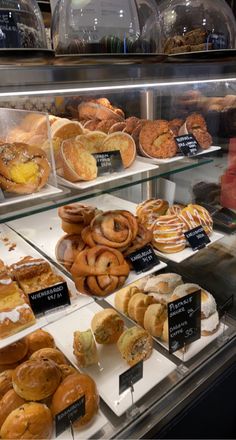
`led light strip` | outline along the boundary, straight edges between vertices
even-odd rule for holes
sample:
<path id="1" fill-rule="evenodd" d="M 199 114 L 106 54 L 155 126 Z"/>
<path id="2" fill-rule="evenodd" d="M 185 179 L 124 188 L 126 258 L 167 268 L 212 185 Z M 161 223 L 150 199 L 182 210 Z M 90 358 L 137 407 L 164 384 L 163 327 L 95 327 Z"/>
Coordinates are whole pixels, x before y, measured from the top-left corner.
<path id="1" fill-rule="evenodd" d="M 236 82 L 236 78 L 221 78 L 217 79 L 199 80 L 170 82 L 150 83 L 126 84 L 123 85 L 107 86 L 85 87 L 67 88 L 28 91 L 0 92 L 0 97 L 8 97 L 12 96 L 15 97 L 22 96 L 43 95 L 68 94 L 81 92 L 102 91 L 111 91 L 120 90 L 153 88 L 158 87 L 188 85 L 204 84 L 215 83 L 223 83 Z"/>

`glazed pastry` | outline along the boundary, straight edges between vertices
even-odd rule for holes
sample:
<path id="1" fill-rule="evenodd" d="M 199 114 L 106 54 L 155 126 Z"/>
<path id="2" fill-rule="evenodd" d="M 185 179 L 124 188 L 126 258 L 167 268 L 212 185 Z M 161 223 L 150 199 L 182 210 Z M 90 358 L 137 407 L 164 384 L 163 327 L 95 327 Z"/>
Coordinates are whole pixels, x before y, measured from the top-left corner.
<path id="1" fill-rule="evenodd" d="M 81 368 L 85 368 L 91 365 L 99 363 L 98 362 L 98 356 L 96 344 L 92 333 L 90 329 L 82 332 L 78 331 L 74 332 L 73 352 L 77 360 L 78 364 Z"/>
<path id="2" fill-rule="evenodd" d="M 73 426 L 77 429 L 79 429 L 90 422 L 96 414 L 98 410 L 99 402 L 99 397 L 95 383 L 91 377 L 83 374 L 77 373 L 70 375 L 66 378 L 63 381 L 59 386 L 53 396 L 52 401 L 51 410 L 54 417 L 65 409 L 70 406 L 75 402 L 79 400 L 83 396 L 85 396 L 85 415 L 78 420 L 73 423 Z"/>
<path id="3" fill-rule="evenodd" d="M 25 362 L 20 365 L 13 371 L 12 378 L 13 387 L 16 393 L 21 397 L 26 400 L 39 401 L 48 397 L 52 395 L 55 391 L 59 385 L 61 381 L 61 372 L 59 366 L 54 362 L 48 359 L 39 359 L 35 360 L 29 360 Z"/>
<path id="4" fill-rule="evenodd" d="M 160 304 L 151 304 L 153 305 L 149 305 L 145 313 L 144 317 L 144 321 L 143 325 L 145 329 L 146 330 L 154 337 L 159 337 L 162 335 L 164 322 L 167 317 L 167 309 L 164 305 Z"/>
<path id="5" fill-rule="evenodd" d="M 61 264 L 62 264 L 69 272 L 75 260 L 77 254 L 81 252 L 84 248 L 85 250 L 86 245 L 81 236 L 76 234 L 68 234 L 64 236 L 63 236 L 58 242 L 56 246 L 55 253 L 57 261 Z"/>
<path id="6" fill-rule="evenodd" d="M 62 221 L 62 228 L 66 233 L 71 234 L 80 234 L 84 227 L 90 224 L 90 223 L 97 214 L 101 212 L 92 206 L 86 205 L 79 203 L 73 203 L 75 204 L 66 205 L 58 209 L 58 214 Z"/>
<path id="7" fill-rule="evenodd" d="M 49 264 L 46 260 L 42 259 L 35 259 L 29 256 L 24 258 L 11 266 L 12 272 L 14 277 L 26 295 L 54 285 L 60 283 L 64 282 L 64 278 L 57 274 L 53 272 Z"/>
<path id="8" fill-rule="evenodd" d="M 151 355 L 153 347 L 153 343 L 152 338 L 149 333 L 145 330 L 137 327 L 133 327 L 124 331 L 120 337 L 117 343 L 118 349 L 123 357 L 131 367 L 142 360 L 148 359 Z"/>
<path id="9" fill-rule="evenodd" d="M 99 98 L 101 99 L 96 99 L 86 102 L 81 103 L 78 107 L 79 120 L 80 119 L 98 119 L 100 120 L 115 119 L 118 121 L 122 121 L 124 117 L 124 114 L 122 110 L 112 106 L 110 102 L 110 101 L 105 98 Z"/>
<path id="10" fill-rule="evenodd" d="M 0 401 L 0 429 L 6 419 L 10 413 L 25 403 L 26 403 L 25 400 L 18 396 L 13 389 L 10 389 L 2 398 Z"/>
<path id="11" fill-rule="evenodd" d="M 1 438 L 8 439 L 42 439 L 46 440 L 51 438 L 52 433 L 53 429 L 53 420 L 51 412 L 47 406 L 41 403 L 29 402 L 31 403 L 26 403 L 16 409 L 9 414 L 2 426 L 0 432 Z"/>
<path id="12" fill-rule="evenodd" d="M 96 130 L 97 131 L 86 133 L 77 137 L 76 140 L 80 144 L 85 148 L 85 150 L 91 154 L 96 153 L 103 152 L 103 145 L 107 137 L 108 136 L 104 133 Z"/>
<path id="13" fill-rule="evenodd" d="M 146 227 L 139 223 L 138 226 L 138 231 L 137 235 L 135 239 L 126 249 L 123 253 L 124 257 L 126 257 L 133 253 L 134 252 L 140 249 L 152 242 L 153 236 L 152 231 L 148 230 Z"/>
<path id="14" fill-rule="evenodd" d="M 152 243 L 155 248 L 161 252 L 166 253 L 176 253 L 181 251 L 185 249 L 186 245 L 186 239 L 184 235 L 185 230 L 183 222 L 175 215 L 170 216 L 166 215 L 158 218 L 155 223 L 153 227 L 153 241 Z"/>
<path id="15" fill-rule="evenodd" d="M 67 377 L 75 373 L 77 373 L 77 370 L 73 367 L 71 365 L 65 364 L 60 364 L 59 367 L 61 371 L 62 377 L 62 381 Z"/>
<path id="16" fill-rule="evenodd" d="M 140 325 L 143 326 L 145 313 L 149 305 L 154 303 L 156 301 L 151 297 L 146 295 L 140 292 L 135 294 L 131 297 L 131 298 L 128 304 L 128 316 L 135 321 Z"/>
<path id="17" fill-rule="evenodd" d="M 28 347 L 28 354 L 29 356 L 41 349 L 44 348 L 55 348 L 55 342 L 53 338 L 49 333 L 42 329 L 39 329 L 34 332 L 26 336 L 25 340 L 26 339 Z"/>
<path id="18" fill-rule="evenodd" d="M 201 291 L 201 319 L 203 319 L 207 318 L 216 312 L 216 302 L 214 298 L 210 293 L 203 289 L 197 284 L 190 283 L 186 283 L 177 287 L 176 287 L 171 297 L 171 301 L 174 301 L 183 297 L 191 293 L 195 292 L 199 290 Z"/>
<path id="19" fill-rule="evenodd" d="M 28 348 L 29 346 L 27 338 L 22 339 L 3 348 L 1 349 L 0 350 L 0 365 L 5 365 L 12 364 L 16 363 L 20 361 L 25 357 L 28 352 Z"/>
<path id="20" fill-rule="evenodd" d="M 219 326 L 219 315 L 217 311 L 215 311 L 215 312 L 208 317 L 209 318 L 203 319 L 201 321 L 201 335 L 204 336 L 209 336 L 213 334 L 218 330 Z"/>
<path id="21" fill-rule="evenodd" d="M 120 315 L 113 309 L 109 308 L 97 313 L 94 316 L 91 323 L 91 327 L 94 334 L 95 339 L 97 343 L 105 345 L 114 343 L 118 340 L 124 329 L 124 322 Z"/>
<path id="22" fill-rule="evenodd" d="M 158 121 L 148 122 L 142 127 L 139 138 L 140 144 L 140 149 L 143 155 L 147 157 L 155 158 L 159 158 L 163 159 L 170 158 L 176 155 L 177 151 L 177 146 L 173 134 L 171 130 L 168 122 L 164 120 L 156 120 Z"/>
<path id="23" fill-rule="evenodd" d="M 45 153 L 41 149 L 24 144 L 18 143 L 14 143 L 12 144 L 2 144 L 0 147 L 0 187 L 8 192 L 20 194 L 30 194 L 38 191 L 45 186 L 49 178 L 51 169 Z"/>
<path id="24" fill-rule="evenodd" d="M 78 254 L 74 263 L 71 269 L 72 276 L 78 291 L 86 294 L 98 296 L 105 296 L 122 287 L 124 284 L 129 274 L 130 270 L 128 265 L 125 261 L 123 255 L 118 250 L 109 248 L 104 246 L 96 246 L 93 248 L 84 250 Z"/>
<path id="25" fill-rule="evenodd" d="M 103 144 L 103 150 L 104 152 L 109 151 L 119 150 L 120 152 L 124 168 L 127 168 L 131 166 L 135 160 L 136 156 L 136 147 L 135 143 L 133 139 L 129 134 L 122 132 L 115 132 L 115 133 L 108 135 L 106 139 Z"/>
<path id="26" fill-rule="evenodd" d="M 68 139 L 63 142 L 60 148 L 60 152 L 59 154 L 61 167 L 59 168 L 63 170 L 59 172 L 63 177 L 71 182 L 86 181 L 93 180 L 97 178 L 97 165 L 96 160 L 89 151 L 87 151 L 81 142 L 77 140 L 73 139 Z"/>
<path id="27" fill-rule="evenodd" d="M 47 359 L 51 360 L 57 364 L 57 365 L 66 364 L 68 363 L 63 353 L 58 350 L 59 349 L 54 348 L 50 348 L 46 347 L 47 348 L 42 348 L 32 354 L 30 358 L 31 360 L 35 360 L 42 359 L 42 360 Z"/>
<path id="28" fill-rule="evenodd" d="M 128 306 L 129 302 L 133 295 L 134 295 L 140 291 L 137 286 L 133 285 L 128 285 L 128 286 L 122 289 L 120 289 L 117 293 L 116 291 L 115 300 L 115 308 L 119 311 L 127 315 L 128 315 Z"/>
<path id="29" fill-rule="evenodd" d="M 190 230 L 197 227 L 197 226 L 201 225 L 205 231 L 207 235 L 211 234 L 213 230 L 213 220 L 209 212 L 203 206 L 191 204 L 184 208 L 179 215 L 179 218 L 182 220 L 186 227 L 186 230 Z"/>
<path id="30" fill-rule="evenodd" d="M 121 249 L 125 250 L 135 239 L 137 235 L 138 231 L 138 224 L 136 219 L 130 212 L 123 210 L 115 210 L 113 211 L 108 211 L 96 216 L 91 223 L 91 239 L 97 244 L 106 246 L 117 249 Z"/>
<path id="31" fill-rule="evenodd" d="M 155 220 L 159 218 L 161 216 L 165 214 L 169 206 L 168 202 L 162 199 L 149 199 L 137 205 L 136 212 L 137 218 L 138 216 L 138 221 L 142 224 L 148 229 L 152 230 Z"/>
<path id="32" fill-rule="evenodd" d="M 175 204 L 171 206 L 170 206 L 166 212 L 166 215 L 176 215 L 178 216 L 185 207 L 184 205 L 179 204 Z"/>
<path id="33" fill-rule="evenodd" d="M 195 113 L 188 117 L 183 125 L 180 129 L 179 131 L 179 135 L 192 134 L 193 134 L 202 149 L 208 149 L 212 144 L 212 138 L 210 134 L 207 130 L 207 126 L 205 121 L 202 115 Z"/>
<path id="34" fill-rule="evenodd" d="M 13 371 L 15 370 L 6 370 L 0 374 L 0 399 L 2 399 L 5 394 L 10 390 L 13 388 L 12 379 Z"/>

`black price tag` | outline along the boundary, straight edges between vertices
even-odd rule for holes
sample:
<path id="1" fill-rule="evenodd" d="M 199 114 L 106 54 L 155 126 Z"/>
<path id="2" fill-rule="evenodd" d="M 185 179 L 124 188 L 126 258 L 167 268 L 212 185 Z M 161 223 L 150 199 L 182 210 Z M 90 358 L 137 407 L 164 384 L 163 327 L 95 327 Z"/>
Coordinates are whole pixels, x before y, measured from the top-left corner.
<path id="1" fill-rule="evenodd" d="M 140 362 L 136 364 L 132 367 L 119 376 L 119 394 L 121 394 L 125 391 L 130 388 L 136 383 L 143 378 L 143 361 L 140 361 Z"/>
<path id="2" fill-rule="evenodd" d="M 20 34 L 17 25 L 17 20 L 15 16 L 14 12 L 6 10 L 0 10 L 0 48 L 20 48 L 21 44 L 20 43 Z"/>
<path id="3" fill-rule="evenodd" d="M 64 306 L 71 304 L 70 299 L 67 283 L 65 282 L 63 283 L 57 284 L 28 295 L 29 296 L 30 304 L 36 316 L 37 315 L 42 314 L 48 311 Z"/>
<path id="4" fill-rule="evenodd" d="M 57 437 L 70 427 L 72 423 L 78 420 L 85 415 L 85 396 L 83 396 L 78 400 L 76 401 L 68 407 L 66 408 L 55 416 L 56 436 Z"/>
<path id="5" fill-rule="evenodd" d="M 185 236 L 190 245 L 193 250 L 193 251 L 198 250 L 204 248 L 207 244 L 211 242 L 208 236 L 201 225 L 197 227 L 184 233 Z"/>
<path id="6" fill-rule="evenodd" d="M 193 156 L 197 154 L 201 148 L 198 142 L 194 136 L 190 134 L 185 135 L 176 137 L 175 136 L 175 140 L 179 149 L 184 156 Z"/>
<path id="7" fill-rule="evenodd" d="M 104 152 L 93 154 L 97 162 L 98 172 L 98 176 L 101 176 L 106 174 L 110 174 L 113 172 L 118 172 L 123 170 L 124 168 L 120 152 L 119 150 L 115 150 L 115 151 Z"/>
<path id="8" fill-rule="evenodd" d="M 191 343 L 201 338 L 201 289 L 175 301 L 168 303 L 168 316 L 169 338 L 169 352 L 173 353 L 186 345 Z"/>
<path id="9" fill-rule="evenodd" d="M 218 306 L 219 318 L 222 318 L 223 315 L 233 307 L 234 303 L 234 295 L 232 295 L 222 304 Z"/>
<path id="10" fill-rule="evenodd" d="M 138 250 L 127 256 L 127 259 L 131 262 L 132 266 L 136 273 L 140 273 L 149 271 L 150 270 L 155 266 L 160 263 L 158 258 L 153 249 L 150 245 L 148 245 Z"/>

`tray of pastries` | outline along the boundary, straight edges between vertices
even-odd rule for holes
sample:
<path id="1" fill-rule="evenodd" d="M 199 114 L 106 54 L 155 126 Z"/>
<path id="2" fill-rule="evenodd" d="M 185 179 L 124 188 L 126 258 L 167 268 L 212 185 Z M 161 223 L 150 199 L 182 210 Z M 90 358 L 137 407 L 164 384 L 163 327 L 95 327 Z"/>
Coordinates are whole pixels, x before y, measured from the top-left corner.
<path id="1" fill-rule="evenodd" d="M 69 278 L 65 276 L 58 270 L 53 267 L 34 249 L 13 231 L 6 226 L 0 225 L 0 252 L 1 256 L 0 267 L 0 348 L 4 347 L 31 332 L 36 328 L 42 327 L 48 323 L 77 308 L 82 307 L 90 302 L 90 298 L 84 295 L 78 295 L 73 283 Z M 28 295 L 46 288 L 54 286 L 66 281 L 68 286 L 71 297 L 71 305 L 63 309 L 59 309 L 51 312 L 41 317 L 36 318 L 31 308 Z"/>
<path id="2" fill-rule="evenodd" d="M 227 326 L 220 322 L 215 299 L 211 293 L 202 288 L 198 284 L 190 283 L 184 283 L 182 277 L 175 273 L 165 273 L 146 277 L 124 288 L 112 295 L 107 299 L 108 303 L 121 313 L 139 325 L 146 330 L 164 347 L 168 350 L 168 342 L 169 336 L 167 303 L 180 299 L 187 295 L 201 289 L 201 338 L 186 346 L 184 353 L 182 349 L 177 351 L 173 354 L 185 362 L 191 359 L 227 330 Z"/>
<path id="3" fill-rule="evenodd" d="M 127 329 L 122 318 L 114 309 L 104 309 L 94 302 L 65 318 L 46 327 L 47 331 L 53 336 L 59 349 L 64 353 L 74 367 L 91 376 L 96 383 L 99 394 L 116 415 L 120 416 L 131 407 L 132 403 L 130 389 L 119 395 L 119 376 L 140 360 L 144 361 L 143 379 L 134 385 L 134 402 L 136 402 L 155 386 L 168 376 L 176 369 L 176 365 L 153 348 L 152 339 L 148 332 L 136 326 Z M 63 332 L 60 331 L 63 325 Z"/>
<path id="4" fill-rule="evenodd" d="M 24 236 L 51 258 L 55 260 L 71 274 L 78 291 L 96 297 L 105 297 L 121 287 L 130 283 L 144 275 L 135 273 L 128 259 L 129 255 L 143 248 L 147 245 L 152 245 L 153 234 L 145 226 L 141 225 L 136 217 L 128 209 L 123 209 L 120 199 L 105 197 L 89 200 L 87 205 L 79 203 L 65 206 L 55 210 L 50 211 L 50 221 L 46 213 L 42 213 L 28 217 L 24 222 L 20 220 L 9 222 L 10 226 Z M 159 262 L 146 273 L 148 274 L 163 269 L 167 264 Z M 111 199 L 113 204 L 109 205 Z"/>
<path id="5" fill-rule="evenodd" d="M 51 439 L 56 438 L 54 420 L 57 415 L 85 394 L 85 413 L 83 417 L 73 423 L 73 430 L 74 438 L 92 438 L 108 421 L 99 409 L 99 397 L 96 385 L 93 379 L 88 374 L 79 374 L 64 355 L 56 346 L 53 336 L 44 330 L 38 329 L 23 338 L 0 350 L 0 432 L 1 438 L 8 439 L 16 438 L 16 433 L 21 433 L 21 438 L 36 438 Z M 71 426 L 57 437 L 62 439 L 71 437 Z"/>

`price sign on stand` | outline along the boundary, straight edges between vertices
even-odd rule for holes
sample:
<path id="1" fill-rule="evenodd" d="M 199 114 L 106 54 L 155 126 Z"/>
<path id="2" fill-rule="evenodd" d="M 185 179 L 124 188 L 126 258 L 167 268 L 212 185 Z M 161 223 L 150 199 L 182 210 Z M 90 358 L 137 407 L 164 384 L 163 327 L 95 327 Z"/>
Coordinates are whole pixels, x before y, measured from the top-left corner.
<path id="1" fill-rule="evenodd" d="M 39 315 L 49 311 L 51 311 L 60 307 L 70 305 L 71 303 L 67 283 L 63 282 L 55 285 L 28 295 L 31 307 L 35 315 Z"/>
<path id="2" fill-rule="evenodd" d="M 133 385 L 139 381 L 143 378 L 143 361 L 141 361 L 129 369 L 127 370 L 119 376 L 119 394 L 121 394 L 130 388 L 133 389 Z"/>
<path id="3" fill-rule="evenodd" d="M 155 266 L 160 263 L 158 258 L 153 249 L 152 246 L 148 245 L 140 249 L 132 253 L 132 254 L 128 255 L 127 259 L 131 262 L 132 266 L 136 273 L 140 273 L 149 271 L 150 270 Z"/>
<path id="4" fill-rule="evenodd" d="M 114 151 L 105 152 L 97 153 L 93 154 L 97 162 L 98 173 L 98 177 L 106 174 L 110 174 L 114 172 L 118 172 L 123 170 L 124 168 L 121 156 L 120 151 L 116 150 Z"/>
<path id="5" fill-rule="evenodd" d="M 55 416 L 56 436 L 57 437 L 70 427 L 72 423 L 78 420 L 85 415 L 85 396 L 83 396 L 78 400 L 76 401 L 68 407 L 66 408 Z"/>
<path id="6" fill-rule="evenodd" d="M 176 143 L 181 153 L 185 156 L 193 156 L 197 154 L 201 149 L 201 148 L 198 142 L 195 137 L 191 134 L 189 134 L 185 135 L 176 137 L 175 138 Z"/>
<path id="7" fill-rule="evenodd" d="M 175 301 L 168 303 L 168 317 L 169 339 L 169 351 L 171 354 L 189 344 L 201 338 L 201 289 Z"/>
<path id="8" fill-rule="evenodd" d="M 185 236 L 190 245 L 194 252 L 195 251 L 204 248 L 206 245 L 210 243 L 210 240 L 208 236 L 202 226 L 199 226 L 195 228 L 184 233 Z"/>

